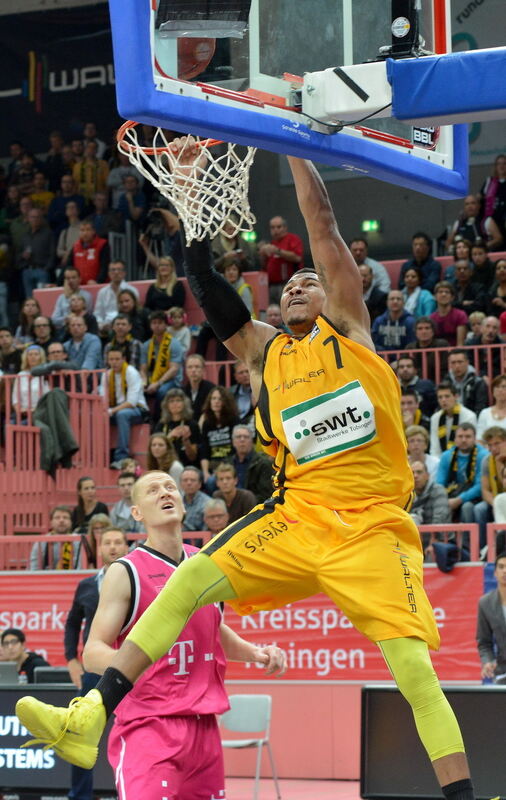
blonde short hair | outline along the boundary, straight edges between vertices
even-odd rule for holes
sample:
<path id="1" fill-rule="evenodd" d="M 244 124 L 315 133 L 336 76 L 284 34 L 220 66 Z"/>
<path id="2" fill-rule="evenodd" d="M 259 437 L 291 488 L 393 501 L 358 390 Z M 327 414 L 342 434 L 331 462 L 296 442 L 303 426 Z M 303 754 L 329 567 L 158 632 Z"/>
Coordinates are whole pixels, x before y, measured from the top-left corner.
<path id="1" fill-rule="evenodd" d="M 417 425 L 411 425 L 406 428 L 405 433 L 406 439 L 408 440 L 416 435 L 422 435 L 425 441 L 428 446 L 430 440 L 428 431 L 423 426 Z"/>

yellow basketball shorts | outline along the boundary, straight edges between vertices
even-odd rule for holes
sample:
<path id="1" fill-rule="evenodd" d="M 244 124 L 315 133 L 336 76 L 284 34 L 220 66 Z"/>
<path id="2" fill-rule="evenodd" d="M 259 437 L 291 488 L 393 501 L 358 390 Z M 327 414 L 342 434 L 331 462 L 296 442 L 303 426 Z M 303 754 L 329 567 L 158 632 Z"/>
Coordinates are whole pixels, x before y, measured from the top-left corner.
<path id="1" fill-rule="evenodd" d="M 364 510 L 337 511 L 320 505 L 314 505 L 291 490 L 257 506 L 245 516 L 226 528 L 203 548 L 228 578 L 238 597 L 227 602 L 242 616 L 263 609 L 272 609 L 323 592 L 340 608 L 358 630 L 374 642 L 401 637 L 419 637 L 435 650 L 439 647 L 439 636 L 432 609 L 423 588 L 423 556 L 419 532 L 408 513 L 393 503 L 381 503 Z"/>

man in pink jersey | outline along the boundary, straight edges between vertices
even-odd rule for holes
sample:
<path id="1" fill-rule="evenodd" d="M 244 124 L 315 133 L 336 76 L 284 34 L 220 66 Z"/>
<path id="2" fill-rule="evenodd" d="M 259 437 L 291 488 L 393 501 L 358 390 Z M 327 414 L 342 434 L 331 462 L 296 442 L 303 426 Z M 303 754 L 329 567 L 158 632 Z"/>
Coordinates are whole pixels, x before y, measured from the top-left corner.
<path id="1" fill-rule="evenodd" d="M 285 672 L 285 655 L 279 648 L 272 646 L 260 648 L 245 641 L 223 623 L 221 606 L 213 603 L 194 614 L 169 652 L 146 670 L 133 689 L 116 708 L 116 719 L 109 738 L 108 755 L 114 771 L 119 800 L 161 800 L 211 800 L 225 797 L 223 756 L 216 716 L 229 708 L 224 682 L 226 659 L 263 663 L 268 674 Z M 184 512 L 182 499 L 173 479 L 164 472 L 153 471 L 145 474 L 135 484 L 131 511 L 133 518 L 144 523 L 148 535 L 145 543 L 111 565 L 103 581 L 99 604 L 84 652 L 86 670 L 102 673 L 109 667 L 115 652 L 135 623 L 173 574 L 179 563 L 193 556 L 199 550 L 182 542 L 181 524 Z"/>

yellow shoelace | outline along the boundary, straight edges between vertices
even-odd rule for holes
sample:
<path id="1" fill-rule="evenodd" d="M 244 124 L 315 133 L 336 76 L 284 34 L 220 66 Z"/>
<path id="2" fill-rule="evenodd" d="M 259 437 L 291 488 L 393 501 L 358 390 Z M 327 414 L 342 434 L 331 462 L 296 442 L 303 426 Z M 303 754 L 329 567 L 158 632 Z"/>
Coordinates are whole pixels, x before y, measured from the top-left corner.
<path id="1" fill-rule="evenodd" d="M 30 740 L 20 746 L 23 748 L 33 745 L 45 743 L 44 750 L 54 748 L 62 739 L 67 732 L 70 721 L 71 713 L 73 707 L 84 698 L 78 697 L 74 697 L 70 702 L 65 723 L 59 735 L 53 741 L 47 742 L 47 740 L 39 738 Z"/>

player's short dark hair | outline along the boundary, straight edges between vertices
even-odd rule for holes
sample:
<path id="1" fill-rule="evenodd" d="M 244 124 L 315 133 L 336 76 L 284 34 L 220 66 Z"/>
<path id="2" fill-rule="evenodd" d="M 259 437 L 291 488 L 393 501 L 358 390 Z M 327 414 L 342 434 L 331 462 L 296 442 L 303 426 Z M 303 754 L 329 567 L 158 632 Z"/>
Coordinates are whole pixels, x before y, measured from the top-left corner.
<path id="1" fill-rule="evenodd" d="M 501 553 L 497 554 L 494 563 L 494 568 L 496 567 L 499 560 L 499 559 L 506 558 L 506 551 L 502 551 Z M 3 641 L 3 637 L 2 635 L 2 639 Z"/>
<path id="2" fill-rule="evenodd" d="M 291 277 L 292 278 L 297 275 L 305 273 L 308 273 L 317 274 L 316 269 L 313 267 L 309 266 L 305 266 L 301 268 L 300 268 L 295 271 Z"/>

